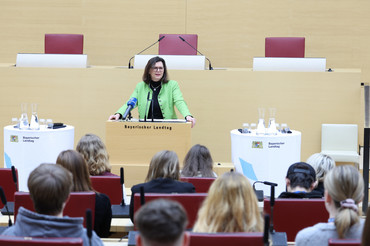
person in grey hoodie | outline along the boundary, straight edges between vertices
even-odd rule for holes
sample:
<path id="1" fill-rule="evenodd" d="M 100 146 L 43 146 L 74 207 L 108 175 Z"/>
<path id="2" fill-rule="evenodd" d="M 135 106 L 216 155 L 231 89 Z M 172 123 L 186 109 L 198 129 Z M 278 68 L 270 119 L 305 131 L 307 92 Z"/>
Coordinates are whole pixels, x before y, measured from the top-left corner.
<path id="1" fill-rule="evenodd" d="M 33 212 L 22 207 L 19 208 L 16 223 L 4 231 L 2 235 L 26 237 L 71 237 L 82 238 L 84 246 L 90 245 L 86 231 L 83 227 L 83 217 L 75 218 L 63 216 L 63 210 L 67 201 L 72 188 L 72 174 L 67 170 L 59 165 L 51 164 L 42 164 L 32 171 L 28 179 L 28 187 L 30 192 L 30 196 L 32 200 L 37 213 Z M 93 230 L 91 241 L 91 245 L 103 245 L 102 241 Z"/>

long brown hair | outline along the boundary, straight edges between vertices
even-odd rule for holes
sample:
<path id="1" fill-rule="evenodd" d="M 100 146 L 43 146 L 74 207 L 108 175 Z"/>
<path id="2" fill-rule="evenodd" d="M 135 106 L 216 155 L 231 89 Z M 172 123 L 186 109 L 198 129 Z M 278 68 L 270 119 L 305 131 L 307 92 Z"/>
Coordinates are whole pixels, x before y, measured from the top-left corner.
<path id="1" fill-rule="evenodd" d="M 74 192 L 85 191 L 93 191 L 87 165 L 82 155 L 76 151 L 74 150 L 65 150 L 67 151 L 63 151 L 58 155 L 56 163 L 60 165 L 71 172 L 73 177 L 73 190 Z"/>
<path id="2" fill-rule="evenodd" d="M 196 144 L 189 150 L 185 157 L 184 161 L 184 165 L 182 170 L 181 175 L 185 177 L 193 177 L 198 176 L 198 172 L 200 173 L 202 177 L 215 177 L 214 173 L 213 172 L 213 160 L 209 151 L 208 148 L 202 145 Z"/>
<path id="3" fill-rule="evenodd" d="M 147 176 L 145 181 L 147 182 L 158 178 L 170 178 L 175 180 L 179 180 L 180 175 L 179 172 L 179 161 L 176 153 L 172 151 L 165 150 L 159 152 L 154 155 L 150 163 L 150 164 Z"/>
<path id="4" fill-rule="evenodd" d="M 163 75 L 160 81 L 162 83 L 167 83 L 168 81 L 168 75 L 166 63 L 164 59 L 158 56 L 151 58 L 148 62 L 144 70 L 143 77 L 142 75 L 142 79 L 146 84 L 150 84 L 151 81 L 150 70 L 153 66 L 154 67 L 157 62 L 162 62 L 164 68 Z"/>

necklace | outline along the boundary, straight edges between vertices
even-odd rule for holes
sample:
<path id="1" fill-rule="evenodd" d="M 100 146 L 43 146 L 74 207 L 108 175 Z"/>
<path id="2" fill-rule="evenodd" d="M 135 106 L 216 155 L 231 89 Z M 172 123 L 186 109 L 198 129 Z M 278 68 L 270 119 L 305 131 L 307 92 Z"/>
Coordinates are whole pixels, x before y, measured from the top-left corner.
<path id="1" fill-rule="evenodd" d="M 154 92 L 155 91 L 163 84 L 161 82 L 160 85 L 159 85 L 156 87 L 154 87 L 151 83 L 150 85 Z"/>

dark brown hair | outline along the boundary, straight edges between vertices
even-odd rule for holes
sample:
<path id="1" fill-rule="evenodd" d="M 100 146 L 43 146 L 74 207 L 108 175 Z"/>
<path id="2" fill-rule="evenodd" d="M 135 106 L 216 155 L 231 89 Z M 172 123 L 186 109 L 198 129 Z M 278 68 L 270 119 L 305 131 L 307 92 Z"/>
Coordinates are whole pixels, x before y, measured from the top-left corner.
<path id="1" fill-rule="evenodd" d="M 168 81 L 168 77 L 166 64 L 164 59 L 158 56 L 151 58 L 148 62 L 146 66 L 143 74 L 142 79 L 146 84 L 150 84 L 151 80 L 151 77 L 149 73 L 151 68 L 154 67 L 157 62 L 162 62 L 163 64 L 164 70 L 163 75 L 160 81 L 162 83 L 167 83 Z"/>
<path id="2" fill-rule="evenodd" d="M 181 175 L 185 177 L 194 177 L 198 176 L 198 172 L 200 173 L 202 177 L 215 177 L 214 173 L 213 172 L 213 161 L 210 152 L 207 147 L 197 144 L 190 149 L 186 155 L 183 163 L 184 165 L 182 170 Z"/>
<path id="3" fill-rule="evenodd" d="M 36 212 L 40 214 L 52 215 L 56 215 L 62 212 L 63 207 L 63 203 L 67 201 L 72 188 L 72 175 L 69 171 L 62 167 L 58 165 L 52 164 L 41 164 L 30 173 L 28 180 L 28 186 L 31 198 L 33 202 Z"/>
<path id="4" fill-rule="evenodd" d="M 76 151 L 74 150 L 65 150 L 67 151 L 62 151 L 58 156 L 56 162 L 71 172 L 73 176 L 73 190 L 74 192 L 85 191 L 93 191 L 87 165 L 82 155 Z"/>

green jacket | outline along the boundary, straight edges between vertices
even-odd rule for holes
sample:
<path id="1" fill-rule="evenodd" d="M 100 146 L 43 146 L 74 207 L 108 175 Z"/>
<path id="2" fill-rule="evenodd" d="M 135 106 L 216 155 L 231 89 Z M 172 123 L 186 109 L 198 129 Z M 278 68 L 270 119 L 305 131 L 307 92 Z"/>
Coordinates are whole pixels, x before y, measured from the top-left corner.
<path id="1" fill-rule="evenodd" d="M 158 96 L 158 100 L 162 113 L 164 119 L 177 119 L 177 116 L 173 106 L 175 106 L 185 119 L 185 117 L 191 114 L 183 97 L 177 82 L 173 80 L 171 80 L 166 83 L 163 83 L 160 91 Z M 144 119 L 145 114 L 148 116 L 150 102 L 148 102 L 148 106 L 146 111 L 145 110 L 147 103 L 148 92 L 150 91 L 150 98 L 152 94 L 152 91 L 148 85 L 144 81 L 138 83 L 134 91 L 129 98 L 137 98 L 137 103 L 135 107 L 138 107 L 139 117 L 140 119 Z M 116 113 L 123 115 L 127 107 L 127 101 Z"/>

